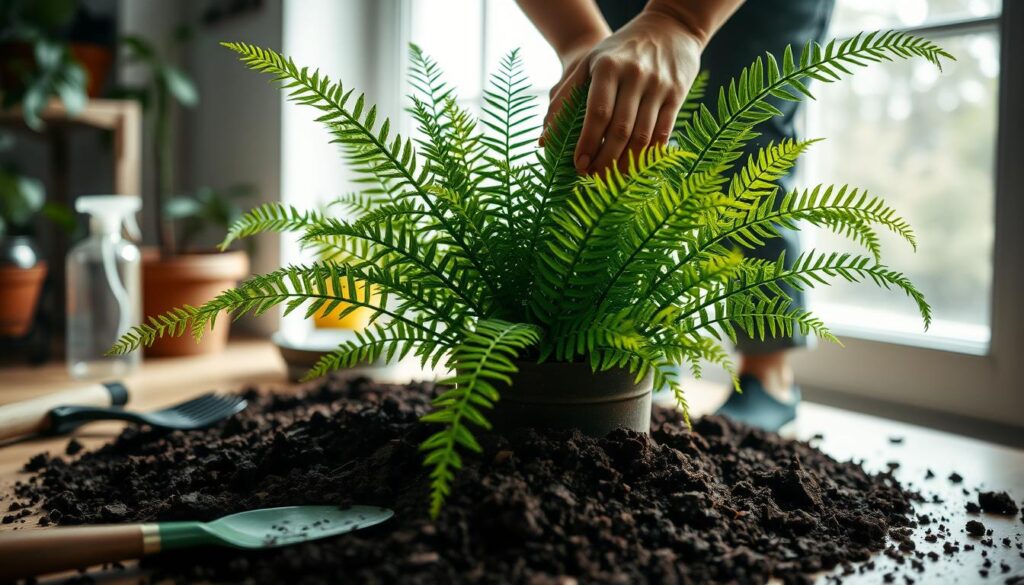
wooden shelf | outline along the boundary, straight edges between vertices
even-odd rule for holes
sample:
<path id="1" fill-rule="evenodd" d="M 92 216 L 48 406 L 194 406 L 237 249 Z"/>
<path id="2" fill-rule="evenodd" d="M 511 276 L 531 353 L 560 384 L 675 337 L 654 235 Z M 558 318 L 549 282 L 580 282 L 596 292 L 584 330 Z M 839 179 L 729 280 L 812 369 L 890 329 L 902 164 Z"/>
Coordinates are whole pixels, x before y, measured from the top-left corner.
<path id="1" fill-rule="evenodd" d="M 76 115 L 71 115 L 59 100 L 51 99 L 40 114 L 41 119 L 47 124 L 41 134 L 45 136 L 55 128 L 61 129 L 69 127 L 90 127 L 113 132 L 114 138 L 114 193 L 141 195 L 142 110 L 138 102 L 131 100 L 91 99 L 83 110 Z M 24 123 L 20 107 L 0 112 L 0 125 L 29 130 Z"/>

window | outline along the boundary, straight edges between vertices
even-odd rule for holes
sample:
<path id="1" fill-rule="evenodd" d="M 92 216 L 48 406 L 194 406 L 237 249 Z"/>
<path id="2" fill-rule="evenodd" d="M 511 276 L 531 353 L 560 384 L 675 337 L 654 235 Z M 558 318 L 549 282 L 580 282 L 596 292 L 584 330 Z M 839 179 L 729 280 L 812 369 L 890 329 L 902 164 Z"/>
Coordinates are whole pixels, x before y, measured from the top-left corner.
<path id="1" fill-rule="evenodd" d="M 444 3 L 444 10 L 439 10 L 440 4 L 427 0 L 410 0 L 410 41 L 419 45 L 445 70 L 445 80 L 455 87 L 460 102 L 477 112 L 482 104 L 482 92 L 491 73 L 497 71 L 500 59 L 511 50 L 518 48 L 536 96 L 546 96 L 548 91 L 560 78 L 561 68 L 556 55 L 522 12 L 513 0 L 451 0 Z"/>
<path id="2" fill-rule="evenodd" d="M 881 0 L 838 0 L 829 36 L 842 37 L 864 29 L 897 28 L 934 37 L 958 59 L 940 73 L 930 64 L 916 61 L 892 63 L 858 72 L 850 82 L 816 86 L 818 99 L 805 107 L 805 136 L 827 138 L 808 153 L 801 184 L 824 182 L 847 183 L 881 196 L 907 218 L 917 233 L 919 245 L 917 252 L 893 238 L 883 239 L 886 262 L 908 275 L 934 306 L 935 322 L 926 334 L 914 306 L 888 291 L 845 283 L 815 290 L 810 297 L 812 308 L 840 334 L 984 354 L 989 345 L 992 289 L 992 259 L 999 59 L 998 0 L 919 0 L 894 3 Z M 842 239 L 822 230 L 807 235 L 808 243 L 822 248 L 855 250 Z"/>

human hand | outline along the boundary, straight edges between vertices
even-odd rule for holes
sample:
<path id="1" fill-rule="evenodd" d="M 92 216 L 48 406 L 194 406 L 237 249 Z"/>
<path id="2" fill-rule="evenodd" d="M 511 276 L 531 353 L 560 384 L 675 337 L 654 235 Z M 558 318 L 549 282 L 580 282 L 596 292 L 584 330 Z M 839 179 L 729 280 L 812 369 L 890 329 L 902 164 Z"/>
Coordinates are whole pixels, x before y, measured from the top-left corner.
<path id="1" fill-rule="evenodd" d="M 562 53 L 563 77 L 551 92 L 551 101 L 545 120 L 545 127 L 549 126 L 571 89 L 591 79 L 582 131 L 574 156 L 575 168 L 582 174 L 601 171 L 617 162 L 623 169 L 628 159 L 627 151 L 635 153 L 652 144 L 666 144 L 671 133 L 679 110 L 699 70 L 700 54 L 706 41 L 706 37 L 674 16 L 649 8 L 614 34 L 584 39 Z"/>

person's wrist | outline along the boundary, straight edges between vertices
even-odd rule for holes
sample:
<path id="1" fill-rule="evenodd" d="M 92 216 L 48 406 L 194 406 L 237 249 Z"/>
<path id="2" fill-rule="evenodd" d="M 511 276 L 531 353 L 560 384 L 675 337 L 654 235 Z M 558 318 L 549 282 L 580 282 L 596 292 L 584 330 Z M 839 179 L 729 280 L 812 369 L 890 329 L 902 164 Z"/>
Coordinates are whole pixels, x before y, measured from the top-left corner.
<path id="1" fill-rule="evenodd" d="M 677 0 L 650 0 L 643 11 L 647 14 L 662 18 L 679 28 L 679 32 L 688 36 L 696 42 L 701 50 L 705 48 L 711 37 L 710 27 L 707 23 L 701 22 L 699 18 L 682 3 Z"/>
<path id="2" fill-rule="evenodd" d="M 564 69 L 579 58 L 581 54 L 588 52 L 611 34 L 611 30 L 605 30 L 593 29 L 577 35 L 560 46 L 557 50 L 557 54 L 562 64 Z"/>

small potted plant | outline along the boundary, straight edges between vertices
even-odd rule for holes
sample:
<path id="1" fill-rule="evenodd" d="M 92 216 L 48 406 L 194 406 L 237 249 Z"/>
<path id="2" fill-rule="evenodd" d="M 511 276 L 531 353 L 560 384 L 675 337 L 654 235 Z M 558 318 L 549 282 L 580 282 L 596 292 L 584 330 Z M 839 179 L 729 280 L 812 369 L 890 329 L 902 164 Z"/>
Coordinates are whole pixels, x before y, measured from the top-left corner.
<path id="1" fill-rule="evenodd" d="M 38 131 L 43 127 L 40 113 L 51 97 L 58 96 L 71 115 L 81 112 L 88 99 L 87 89 L 91 78 L 99 82 L 102 71 L 86 71 L 73 54 L 72 45 L 58 35 L 70 25 L 76 13 L 77 3 L 73 0 L 2 0 L 0 6 L 0 102 L 5 109 L 20 105 L 25 124 Z"/>
<path id="2" fill-rule="evenodd" d="M 47 217 L 59 226 L 70 230 L 74 220 L 65 208 L 45 202 L 45 191 L 41 182 L 36 179 L 18 174 L 10 169 L 0 169 L 0 337 L 21 337 L 30 332 L 47 272 L 47 266 L 33 236 L 36 219 L 41 216 Z"/>
<path id="3" fill-rule="evenodd" d="M 153 119 L 152 144 L 155 162 L 156 209 L 158 250 L 144 250 L 142 271 L 143 285 L 143 315 L 157 315 L 178 306 L 202 304 L 205 300 L 233 286 L 249 272 L 248 255 L 242 250 L 220 251 L 195 247 L 195 238 L 208 226 L 228 226 L 241 212 L 237 204 L 237 199 L 249 195 L 249 189 L 236 187 L 221 191 L 203 187 L 191 195 L 173 196 L 173 142 L 171 116 L 174 102 L 186 107 L 193 107 L 200 99 L 193 83 L 185 73 L 162 57 L 151 43 L 139 37 L 129 36 L 121 40 L 129 60 L 144 65 L 149 73 L 148 86 L 118 89 L 119 94 L 138 98 Z M 147 349 L 147 354 L 154 356 L 178 356 L 221 351 L 227 343 L 228 327 L 223 327 L 200 341 L 178 338 L 163 338 Z M 187 29 L 179 29 L 175 39 L 182 41 L 188 38 Z"/>
<path id="4" fill-rule="evenodd" d="M 881 264 L 876 229 L 887 229 L 914 243 L 911 227 L 880 199 L 852 187 L 823 185 L 781 194 L 773 184 L 812 143 L 789 141 L 766 146 L 746 160 L 738 160 L 758 125 L 778 114 L 769 97 L 796 101 L 809 94 L 806 81 L 834 82 L 869 62 L 919 56 L 937 65 L 950 55 L 931 42 L 898 31 L 857 36 L 849 40 L 758 59 L 722 90 L 716 113 L 700 106 L 676 131 L 676 146 L 650 148 L 628 162 L 628 171 L 578 178 L 571 159 L 586 105 L 582 89 L 569 97 L 549 130 L 542 150 L 534 152 L 528 90 L 515 52 L 505 59 L 485 94 L 484 130 L 454 99 L 434 63 L 413 47 L 411 111 L 424 136 L 418 143 L 397 135 L 361 94 L 270 50 L 239 43 L 227 44 L 246 64 L 279 80 L 295 102 L 314 107 L 356 167 L 382 186 L 356 218 L 337 219 L 280 205 L 265 205 L 244 216 L 230 229 L 226 242 L 265 230 L 296 230 L 308 245 L 334 252 L 331 260 L 285 268 L 253 278 L 199 306 L 180 306 L 128 332 L 111 351 L 127 352 L 169 335 L 201 336 L 219 314 L 261 313 L 280 305 L 287 311 L 345 314 L 361 306 L 373 310 L 373 323 L 354 340 L 321 358 L 310 377 L 361 361 L 415 355 L 425 363 L 446 365 L 451 372 L 425 421 L 441 427 L 421 445 L 432 477 L 431 512 L 437 515 L 465 453 L 481 450 L 473 433 L 500 426 L 572 426 L 597 435 L 619 425 L 648 432 L 651 388 L 671 390 L 687 417 L 685 397 L 677 379 L 677 365 L 690 364 L 698 373 L 701 360 L 729 365 L 722 343 L 740 331 L 758 337 L 795 329 L 833 340 L 826 326 L 809 312 L 793 307 L 779 283 L 805 289 L 836 279 L 870 282 L 906 293 L 930 323 L 930 306 L 906 276 Z M 866 254 L 806 252 L 789 265 L 743 256 L 743 247 L 802 223 L 828 228 L 864 244 Z"/>

